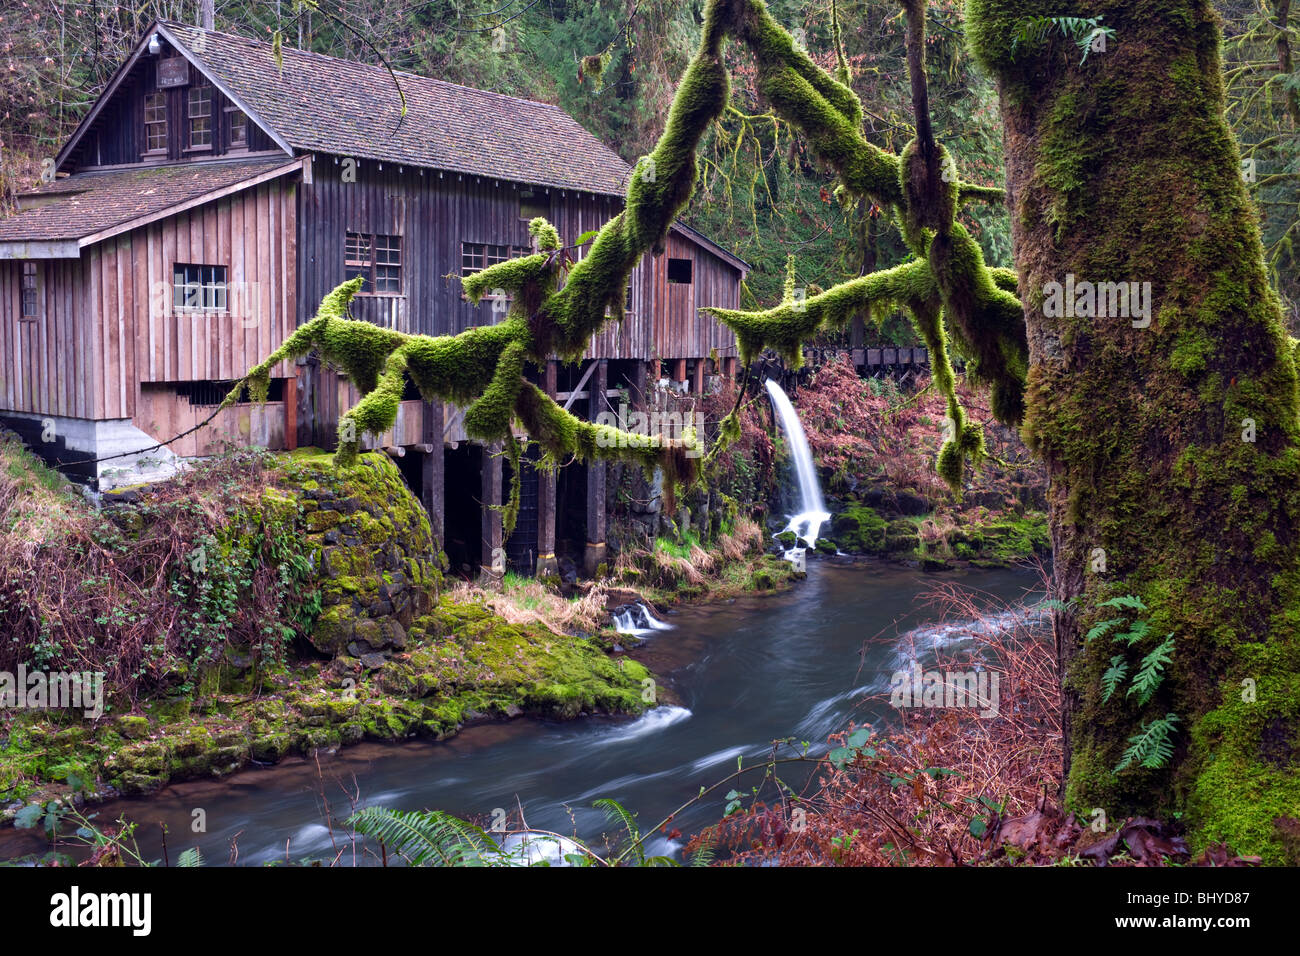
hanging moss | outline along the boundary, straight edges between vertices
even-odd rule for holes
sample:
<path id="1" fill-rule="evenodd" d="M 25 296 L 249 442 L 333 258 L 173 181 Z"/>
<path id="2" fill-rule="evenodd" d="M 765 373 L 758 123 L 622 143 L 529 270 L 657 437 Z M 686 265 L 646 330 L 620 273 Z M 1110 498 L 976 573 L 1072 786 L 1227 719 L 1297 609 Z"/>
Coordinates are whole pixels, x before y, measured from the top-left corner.
<path id="1" fill-rule="evenodd" d="M 578 80 L 583 81 L 588 77 L 592 79 L 594 88 L 598 91 L 602 89 L 605 70 L 612 58 L 610 53 L 607 51 L 602 53 L 585 56 L 581 61 Z"/>

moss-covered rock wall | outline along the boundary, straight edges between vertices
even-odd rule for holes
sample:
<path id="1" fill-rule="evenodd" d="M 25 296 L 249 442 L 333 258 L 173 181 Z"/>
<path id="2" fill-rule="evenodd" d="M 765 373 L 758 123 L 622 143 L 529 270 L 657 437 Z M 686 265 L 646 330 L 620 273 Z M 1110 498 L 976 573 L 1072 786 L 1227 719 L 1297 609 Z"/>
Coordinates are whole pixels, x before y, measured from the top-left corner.
<path id="1" fill-rule="evenodd" d="M 407 629 L 436 602 L 442 581 L 443 559 L 426 511 L 405 484 L 399 470 L 387 456 L 376 453 L 360 455 L 353 466 L 337 467 L 331 455 L 308 449 L 284 458 L 281 469 L 302 511 L 302 525 L 321 591 L 321 612 L 307 638 L 321 654 L 362 656 L 405 648 Z"/>

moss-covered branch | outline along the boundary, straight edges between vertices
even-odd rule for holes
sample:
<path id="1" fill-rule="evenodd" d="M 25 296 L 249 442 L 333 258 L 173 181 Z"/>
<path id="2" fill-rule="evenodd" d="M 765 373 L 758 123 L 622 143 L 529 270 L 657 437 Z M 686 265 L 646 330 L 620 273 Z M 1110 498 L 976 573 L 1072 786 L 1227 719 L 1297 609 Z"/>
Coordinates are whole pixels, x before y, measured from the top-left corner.
<path id="1" fill-rule="evenodd" d="M 801 345 L 822 329 L 841 325 L 868 305 L 878 318 L 895 308 L 906 308 L 934 356 L 936 383 L 947 398 L 954 431 L 940 452 L 938 471 L 955 490 L 960 490 L 966 458 L 977 464 L 985 455 L 980 426 L 969 424 L 958 402 L 948 352 L 948 334 L 968 361 L 968 372 L 991 385 L 993 413 L 1002 421 L 1017 425 L 1023 416 L 1028 350 L 1014 272 L 987 268 L 978 244 L 955 218 L 962 201 L 1002 198 L 1003 191 L 960 181 L 953 160 L 931 132 L 924 68 L 924 0 L 903 0 L 908 23 L 908 59 L 918 135 L 896 157 L 867 142 L 861 132 L 862 108 L 853 92 L 812 63 L 769 14 L 762 0 L 738 0 L 737 30 L 758 61 L 759 88 L 780 116 L 807 136 L 814 151 L 835 169 L 842 181 L 840 195 L 866 196 L 895 211 L 896 226 L 917 260 L 886 271 L 851 280 L 805 301 L 789 301 L 766 311 L 709 310 L 737 333 L 742 359 L 748 361 L 765 348 L 774 348 L 794 367 L 801 363 Z"/>
<path id="2" fill-rule="evenodd" d="M 910 309 L 927 338 L 943 345 L 937 302 L 955 327 L 958 345 L 994 387 L 995 411 L 1017 420 L 1024 373 L 1023 334 L 1011 318 L 1017 304 L 1004 281 L 985 268 L 978 246 L 953 219 L 961 196 L 980 197 L 980 189 L 940 174 L 940 163 L 951 164 L 930 137 L 923 76 L 916 79 L 919 139 L 898 158 L 868 142 L 862 134 L 862 105 L 847 84 L 847 65 L 841 54 L 839 80 L 820 69 L 771 16 L 762 0 L 709 0 L 699 49 L 685 72 L 658 144 L 631 172 L 624 209 L 599 231 L 585 257 L 570 267 L 555 228 L 539 217 L 529 224 L 537 252 L 486 269 L 462 280 L 467 297 L 476 303 L 489 293 L 511 297 L 510 311 L 501 323 L 448 336 L 407 335 L 347 319 L 347 307 L 361 280 L 344 283 L 326 297 L 316 318 L 302 327 L 246 378 L 254 398 L 264 400 L 274 364 L 314 353 L 348 373 L 364 397 L 340 418 L 339 461 L 353 458 L 363 432 L 382 433 L 394 425 L 408 378 L 425 398 L 466 404 L 466 433 L 484 442 L 513 441 L 512 423 L 517 417 L 550 455 L 627 458 L 666 466 L 675 477 L 694 471 L 678 457 L 682 447 L 640 436 L 607 435 L 548 401 L 522 378 L 526 362 L 580 358 L 611 314 L 620 314 L 631 271 L 646 251 L 661 252 L 673 221 L 688 202 L 698 174 L 697 150 L 707 129 L 728 108 L 729 82 L 721 54 L 728 35 L 743 41 L 758 62 L 758 87 L 778 115 L 803 130 L 815 151 L 837 171 L 847 192 L 898 209 L 898 222 L 918 261 L 844 284 L 812 299 L 756 314 L 715 310 L 736 331 L 745 359 L 772 345 L 797 364 L 800 344 L 823 326 L 840 324 L 865 305 L 878 312 L 901 305 Z M 923 38 L 914 35 L 909 53 L 916 69 L 923 69 Z M 974 454 L 979 446 L 959 429 L 957 445 Z M 918 7 L 909 13 L 915 35 L 923 21 Z"/>

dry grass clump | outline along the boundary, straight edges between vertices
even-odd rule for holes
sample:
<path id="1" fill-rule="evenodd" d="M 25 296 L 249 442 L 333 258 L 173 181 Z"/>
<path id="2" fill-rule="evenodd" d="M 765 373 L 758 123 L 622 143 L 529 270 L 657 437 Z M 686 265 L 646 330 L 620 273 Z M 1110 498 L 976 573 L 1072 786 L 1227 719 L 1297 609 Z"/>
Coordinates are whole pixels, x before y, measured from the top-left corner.
<path id="1" fill-rule="evenodd" d="M 608 598 L 605 582 L 596 582 L 588 589 L 568 599 L 536 579 L 511 573 L 504 575 L 500 591 L 461 581 L 450 590 L 451 601 L 458 603 L 483 602 L 508 623 L 519 625 L 539 623 L 553 630 L 570 633 L 594 633 L 607 624 L 606 606 Z"/>
<path id="2" fill-rule="evenodd" d="M 742 515 L 737 517 L 731 530 L 720 534 L 718 540 L 718 549 L 726 561 L 738 561 L 756 552 L 762 552 L 764 545 L 763 531 L 758 523 Z"/>

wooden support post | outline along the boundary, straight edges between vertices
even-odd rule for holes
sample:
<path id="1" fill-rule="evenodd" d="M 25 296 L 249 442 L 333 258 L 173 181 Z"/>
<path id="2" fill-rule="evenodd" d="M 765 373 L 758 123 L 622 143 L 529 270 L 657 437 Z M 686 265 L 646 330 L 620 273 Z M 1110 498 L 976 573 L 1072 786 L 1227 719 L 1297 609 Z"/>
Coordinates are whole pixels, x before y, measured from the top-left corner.
<path id="1" fill-rule="evenodd" d="M 687 380 L 686 367 L 686 359 L 678 359 L 673 361 L 673 367 L 672 382 L 684 382 Z"/>
<path id="2" fill-rule="evenodd" d="M 631 408 L 637 410 L 644 410 L 648 404 L 647 382 L 649 367 L 649 363 L 638 360 L 633 362 L 632 379 L 632 384 Z"/>
<path id="3" fill-rule="evenodd" d="M 705 380 L 706 365 L 708 360 L 704 358 L 700 358 L 696 360 L 692 384 L 692 391 L 698 395 L 703 395 L 705 390 L 704 386 Z"/>
<path id="4" fill-rule="evenodd" d="M 505 558 L 501 512 L 495 507 L 501 504 L 503 472 L 499 443 L 491 446 L 482 446 L 481 487 L 481 526 L 482 530 L 481 579 L 484 583 L 495 586 L 502 580 L 505 569 Z"/>
<path id="5" fill-rule="evenodd" d="M 591 578 L 596 576 L 599 565 L 606 561 L 606 462 L 602 460 L 591 460 L 587 465 L 587 539 L 584 555 L 584 573 Z M 589 401 L 588 420 L 594 421 L 605 404 L 604 392 L 607 388 L 608 374 L 607 360 L 600 358 L 593 381 L 591 397 Z"/>
<path id="6" fill-rule="evenodd" d="M 725 377 L 734 381 L 737 375 L 737 367 L 738 361 L 736 357 L 732 356 L 722 358 L 722 373 Z"/>
<path id="7" fill-rule="evenodd" d="M 291 399 L 296 402 L 296 438 L 295 447 L 313 446 L 317 444 L 314 433 L 316 420 L 313 393 L 318 377 L 318 366 L 314 359 L 300 359 L 296 361 L 295 392 Z M 287 402 L 291 398 L 286 396 Z"/>
<path id="8" fill-rule="evenodd" d="M 444 413 L 442 401 L 421 403 L 422 418 L 421 429 L 422 448 L 425 452 L 421 470 L 421 501 L 429 517 L 436 546 L 440 549 L 444 547 L 445 483 L 445 453 L 442 438 Z"/>
<path id="9" fill-rule="evenodd" d="M 293 374 L 285 383 L 284 398 L 285 419 L 284 424 L 284 450 L 292 451 L 298 447 L 297 422 L 296 424 L 298 406 L 297 389 L 298 368 L 294 366 L 291 370 Z M 141 405 L 138 393 L 137 395 L 137 408 Z M 140 383 L 137 383 L 137 394 L 140 389 Z"/>
<path id="10" fill-rule="evenodd" d="M 556 476 L 553 471 L 537 470 L 536 474 L 538 483 L 538 554 L 535 573 L 540 578 L 548 574 L 558 574 L 558 565 L 555 553 L 556 519 Z M 548 396 L 554 398 L 557 388 L 558 360 L 547 360 L 543 375 L 542 387 Z"/>

